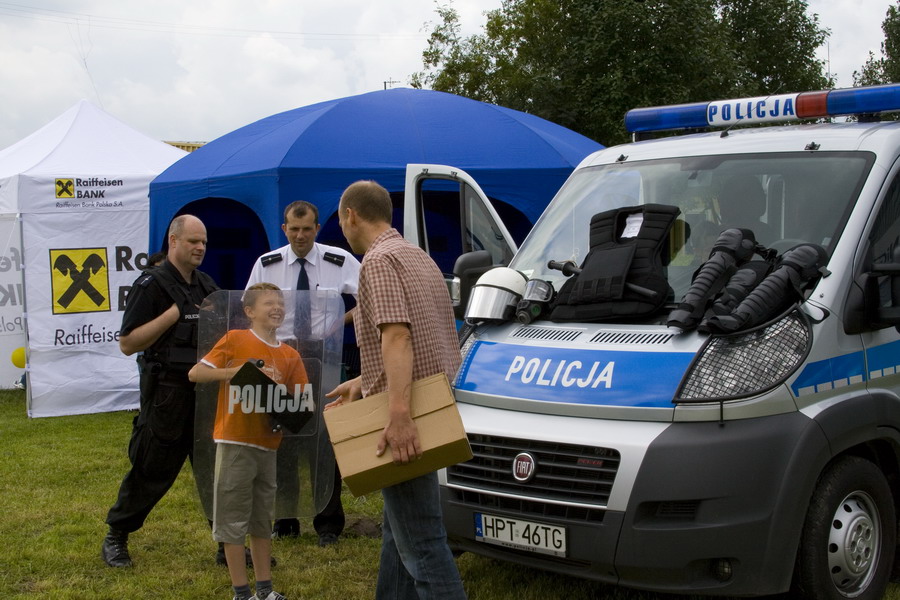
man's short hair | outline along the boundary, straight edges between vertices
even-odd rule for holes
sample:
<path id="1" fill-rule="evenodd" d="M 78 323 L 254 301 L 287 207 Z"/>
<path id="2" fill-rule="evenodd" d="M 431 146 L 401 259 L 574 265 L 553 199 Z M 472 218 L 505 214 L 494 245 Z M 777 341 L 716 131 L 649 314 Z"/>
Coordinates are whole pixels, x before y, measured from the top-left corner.
<path id="1" fill-rule="evenodd" d="M 314 222 L 317 226 L 319 223 L 319 217 L 318 208 L 312 203 L 305 201 L 294 201 L 287 206 L 284 211 L 284 224 L 287 224 L 289 217 L 292 216 L 299 218 L 303 217 L 310 212 L 312 212 L 314 216 Z"/>
<path id="2" fill-rule="evenodd" d="M 244 308 L 254 306 L 259 297 L 266 291 L 277 291 L 279 296 L 283 297 L 283 294 L 280 288 L 274 284 L 266 282 L 260 282 L 252 285 L 245 290 L 242 299 L 242 305 Z"/>
<path id="3" fill-rule="evenodd" d="M 351 184 L 344 192 L 341 198 L 341 205 L 346 208 L 351 208 L 363 220 L 369 222 L 384 222 L 391 225 L 393 207 L 389 192 L 375 181 L 363 180 Z"/>
<path id="4" fill-rule="evenodd" d="M 180 238 L 186 221 L 190 218 L 198 218 L 188 214 L 183 214 L 175 217 L 171 222 L 168 231 L 168 236 L 175 236 L 176 238 Z"/>

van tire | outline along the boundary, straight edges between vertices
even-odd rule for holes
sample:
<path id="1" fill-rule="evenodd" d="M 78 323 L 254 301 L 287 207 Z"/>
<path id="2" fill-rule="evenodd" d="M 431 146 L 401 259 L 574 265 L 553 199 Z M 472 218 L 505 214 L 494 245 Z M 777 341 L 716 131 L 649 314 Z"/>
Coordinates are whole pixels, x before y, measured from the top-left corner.
<path id="1" fill-rule="evenodd" d="M 892 570 L 896 541 L 896 515 L 891 491 L 884 475 L 872 462 L 858 457 L 849 456 L 837 460 L 822 475 L 813 494 L 802 532 L 792 590 L 796 598 L 878 600 L 883 597 Z"/>

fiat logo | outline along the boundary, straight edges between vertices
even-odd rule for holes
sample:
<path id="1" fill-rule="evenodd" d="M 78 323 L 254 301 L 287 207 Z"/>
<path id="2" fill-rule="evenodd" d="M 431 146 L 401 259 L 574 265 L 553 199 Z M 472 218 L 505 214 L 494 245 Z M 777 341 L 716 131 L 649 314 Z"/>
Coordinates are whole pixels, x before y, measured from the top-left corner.
<path id="1" fill-rule="evenodd" d="M 523 483 L 527 483 L 534 477 L 536 470 L 536 459 L 530 453 L 522 452 L 515 456 L 513 460 L 512 470 L 513 476 L 516 480 Z"/>

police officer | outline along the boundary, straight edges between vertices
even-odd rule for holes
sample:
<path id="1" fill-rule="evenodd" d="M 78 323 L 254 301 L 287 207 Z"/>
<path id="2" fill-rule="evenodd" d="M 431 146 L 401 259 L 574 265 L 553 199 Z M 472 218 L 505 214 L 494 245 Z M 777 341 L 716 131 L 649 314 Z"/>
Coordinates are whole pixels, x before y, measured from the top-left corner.
<path id="1" fill-rule="evenodd" d="M 127 355 L 143 351 L 138 360 L 140 368 L 140 411 L 134 420 L 128 453 L 132 466 L 121 483 L 117 501 L 109 511 L 106 521 L 109 531 L 102 544 L 102 558 L 110 567 L 126 567 L 132 564 L 127 544 L 129 534 L 139 529 L 152 509 L 173 484 L 186 458 L 192 454 L 194 429 L 195 387 L 188 381 L 187 372 L 197 361 L 197 325 L 201 303 L 206 296 L 218 288 L 212 278 L 198 270 L 206 252 L 207 238 L 205 225 L 193 215 L 181 215 L 174 219 L 169 227 L 167 260 L 160 266 L 146 271 L 136 280 L 127 298 L 119 342 L 121 351 Z"/>
<path id="2" fill-rule="evenodd" d="M 268 281 L 286 290 L 331 290 L 354 297 L 357 293 L 360 263 L 351 253 L 340 248 L 321 244 L 315 241 L 320 229 L 318 210 L 315 205 L 304 201 L 295 201 L 285 208 L 282 229 L 289 244 L 260 257 L 255 263 L 246 286 Z M 332 496 L 326 508 L 314 517 L 313 524 L 319 538 L 319 546 L 325 546 L 336 542 L 344 527 L 345 519 L 340 497 L 341 479 L 336 471 Z M 296 482 L 290 480 L 296 472 L 297 451 L 293 452 L 286 442 L 279 451 L 278 484 L 282 491 L 296 488 Z M 299 535 L 299 523 L 297 519 L 277 519 L 274 525 L 274 537 Z M 310 330 L 314 337 L 323 332 L 325 315 L 313 305 L 310 314 Z M 304 335 L 293 333 L 298 326 L 292 315 L 288 315 L 278 337 L 296 337 L 299 341 Z M 301 356 L 309 357 L 310 351 L 300 345 Z M 352 314 L 349 310 L 345 316 L 345 323 L 352 323 Z"/>

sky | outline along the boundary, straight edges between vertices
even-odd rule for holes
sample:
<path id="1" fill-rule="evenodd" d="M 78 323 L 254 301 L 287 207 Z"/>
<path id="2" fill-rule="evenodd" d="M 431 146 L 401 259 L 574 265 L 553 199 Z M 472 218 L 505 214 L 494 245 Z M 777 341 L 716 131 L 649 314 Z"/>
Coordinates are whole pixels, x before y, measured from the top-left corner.
<path id="1" fill-rule="evenodd" d="M 269 115 L 314 103 L 408 84 L 411 74 L 422 69 L 422 55 L 432 23 L 438 21 L 434 2 L 427 0 L 253 0 L 16 0 L 12 2 L 0 1 L 0 150 L 33 133 L 82 99 L 90 101 L 128 125 L 158 140 L 209 141 Z M 822 26 L 831 30 L 829 44 L 819 52 L 840 87 L 852 86 L 852 73 L 864 64 L 870 51 L 879 56 L 883 33 L 881 28 L 888 6 L 898 0 L 808 0 L 810 12 L 817 13 Z M 486 12 L 500 7 L 501 0 L 453 0 L 464 35 L 482 33 Z"/>

